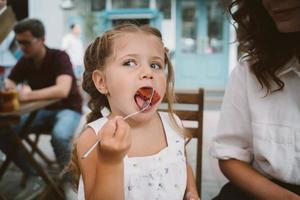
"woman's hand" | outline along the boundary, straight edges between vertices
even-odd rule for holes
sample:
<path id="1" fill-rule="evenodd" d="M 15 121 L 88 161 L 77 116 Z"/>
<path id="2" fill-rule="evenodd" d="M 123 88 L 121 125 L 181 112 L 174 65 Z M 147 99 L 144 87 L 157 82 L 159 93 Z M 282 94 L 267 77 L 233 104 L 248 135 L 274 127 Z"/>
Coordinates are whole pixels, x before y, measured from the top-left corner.
<path id="1" fill-rule="evenodd" d="M 130 148 L 131 144 L 131 139 L 130 126 L 126 123 L 122 117 L 118 116 L 113 119 L 108 121 L 103 127 L 101 130 L 99 135 L 101 140 L 100 144 L 98 147 L 99 154 L 100 158 L 103 162 L 115 164 L 122 162 L 124 157 L 127 153 Z"/>

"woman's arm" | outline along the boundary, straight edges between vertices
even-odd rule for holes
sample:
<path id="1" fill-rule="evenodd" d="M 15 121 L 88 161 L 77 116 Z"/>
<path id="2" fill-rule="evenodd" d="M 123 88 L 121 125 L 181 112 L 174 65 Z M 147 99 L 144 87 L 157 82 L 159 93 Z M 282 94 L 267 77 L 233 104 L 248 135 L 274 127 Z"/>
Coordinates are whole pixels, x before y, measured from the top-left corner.
<path id="1" fill-rule="evenodd" d="M 246 162 L 241 161 L 233 159 L 227 160 L 219 160 L 219 165 L 221 170 L 226 177 L 234 184 L 257 199 L 260 200 L 300 200 L 299 196 L 274 183 L 262 175 Z"/>
<path id="2" fill-rule="evenodd" d="M 189 163 L 187 163 L 187 186 L 184 200 L 198 200 L 199 198 L 199 197 L 196 186 L 195 181 L 195 180 L 192 169 Z"/>
<path id="3" fill-rule="evenodd" d="M 118 117 L 108 121 L 102 128 L 99 135 L 101 139 L 100 145 L 90 153 L 88 157 L 82 160 L 81 157 L 97 140 L 97 136 L 92 129 L 87 129 L 81 136 L 77 144 L 77 154 L 79 159 L 79 163 L 84 184 L 85 196 L 86 200 L 100 200 L 105 199 L 116 200 L 120 200 L 124 199 L 124 175 L 123 158 L 127 152 L 131 144 L 130 129 L 127 123 L 122 119 Z"/>

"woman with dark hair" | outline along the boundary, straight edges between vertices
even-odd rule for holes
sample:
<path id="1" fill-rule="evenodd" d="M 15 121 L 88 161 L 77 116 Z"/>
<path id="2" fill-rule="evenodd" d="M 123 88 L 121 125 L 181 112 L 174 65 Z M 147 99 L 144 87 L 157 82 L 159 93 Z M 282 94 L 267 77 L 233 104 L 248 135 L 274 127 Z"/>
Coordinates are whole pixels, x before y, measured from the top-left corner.
<path id="1" fill-rule="evenodd" d="M 211 151 L 212 155 L 218 159 L 220 168 L 229 181 L 214 200 L 251 200 L 256 199 L 275 200 L 300 199 L 300 93 L 300 0 L 236 0 L 230 4 L 229 9 L 232 17 L 236 23 L 238 40 L 240 44 L 240 49 L 244 54 L 238 66 L 233 71 L 225 94 L 216 139 L 215 137 Z"/>

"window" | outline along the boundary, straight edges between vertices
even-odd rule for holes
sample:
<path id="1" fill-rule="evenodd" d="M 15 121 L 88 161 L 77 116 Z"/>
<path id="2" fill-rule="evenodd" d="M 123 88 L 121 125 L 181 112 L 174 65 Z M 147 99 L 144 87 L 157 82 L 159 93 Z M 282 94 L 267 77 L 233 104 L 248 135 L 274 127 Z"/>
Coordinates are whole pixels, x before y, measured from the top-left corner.
<path id="1" fill-rule="evenodd" d="M 112 0 L 112 8 L 114 9 L 131 8 L 149 8 L 149 0 Z"/>
<path id="2" fill-rule="evenodd" d="M 208 21 L 207 34 L 208 39 L 207 48 L 208 48 L 210 53 L 215 53 L 224 51 L 223 50 L 223 26 L 224 14 L 223 10 L 221 6 L 221 2 L 220 2 L 216 0 L 211 0 L 207 5 L 207 17 Z"/>
<path id="3" fill-rule="evenodd" d="M 125 23 L 130 23 L 135 24 L 139 26 L 148 24 L 150 23 L 149 19 L 120 19 L 116 20 L 112 20 L 113 27 L 114 26 L 115 26 Z"/>
<path id="4" fill-rule="evenodd" d="M 91 0 L 91 10 L 94 11 L 100 11 L 105 9 L 105 6 L 106 0 Z"/>
<path id="5" fill-rule="evenodd" d="M 196 1 L 192 0 L 194 1 L 189 0 L 191 1 L 184 1 L 183 0 L 181 10 L 182 8 L 182 14 L 181 18 L 182 22 L 181 37 L 181 51 L 184 53 L 196 53 L 197 49 L 197 23 L 198 21 L 196 13 Z"/>
<path id="6" fill-rule="evenodd" d="M 157 0 L 156 5 L 157 5 L 157 9 L 162 13 L 165 19 L 171 19 L 171 0 Z"/>

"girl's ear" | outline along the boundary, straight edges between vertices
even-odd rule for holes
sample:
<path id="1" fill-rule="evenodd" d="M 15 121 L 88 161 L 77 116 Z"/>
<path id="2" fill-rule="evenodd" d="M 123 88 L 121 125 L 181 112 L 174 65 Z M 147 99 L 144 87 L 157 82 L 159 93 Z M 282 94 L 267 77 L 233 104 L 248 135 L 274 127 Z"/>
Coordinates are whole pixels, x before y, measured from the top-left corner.
<path id="1" fill-rule="evenodd" d="M 106 85 L 105 76 L 103 72 L 99 70 L 94 70 L 92 75 L 92 79 L 94 83 L 95 86 L 100 93 L 105 95 L 109 93 L 108 92 Z"/>

